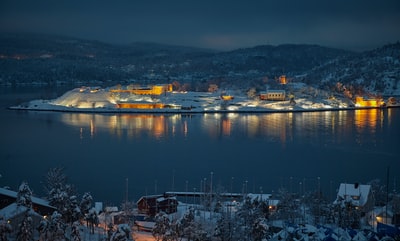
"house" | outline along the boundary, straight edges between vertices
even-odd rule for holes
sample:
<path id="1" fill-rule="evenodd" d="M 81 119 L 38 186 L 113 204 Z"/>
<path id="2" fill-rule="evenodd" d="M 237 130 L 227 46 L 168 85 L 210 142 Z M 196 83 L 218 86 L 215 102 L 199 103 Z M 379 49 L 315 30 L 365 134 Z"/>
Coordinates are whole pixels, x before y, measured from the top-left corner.
<path id="1" fill-rule="evenodd" d="M 32 196 L 31 198 L 32 202 L 32 209 L 37 213 L 43 216 L 48 216 L 52 214 L 56 209 L 56 208 L 50 205 L 48 201 L 43 199 Z M 4 188 L 0 188 L 0 209 L 2 209 L 16 202 L 18 193 Z"/>
<path id="2" fill-rule="evenodd" d="M 137 202 L 138 210 L 139 213 L 146 214 L 150 216 L 154 216 L 161 211 L 162 211 L 168 214 L 177 212 L 178 200 L 177 202 L 176 196 L 171 196 L 164 194 L 162 195 L 156 195 L 144 196 L 140 198 Z"/>
<path id="3" fill-rule="evenodd" d="M 383 206 L 385 207 L 377 207 L 371 212 L 373 217 L 376 219 L 371 221 L 382 223 L 385 224 L 393 224 L 394 213 L 393 212 L 391 207 Z"/>
<path id="4" fill-rule="evenodd" d="M 269 90 L 265 92 L 260 92 L 260 98 L 261 100 L 278 101 L 284 101 L 286 97 L 286 91 L 284 90 Z"/>
<path id="5" fill-rule="evenodd" d="M 279 205 L 279 200 L 273 198 L 272 194 L 248 194 L 247 196 L 253 201 L 257 200 L 265 202 L 268 206 L 269 211 L 272 213 L 277 211 L 278 203 Z"/>
<path id="6" fill-rule="evenodd" d="M 5 207 L 0 210 L 0 216 L 10 224 L 13 230 L 18 230 L 19 224 L 21 224 L 25 217 L 28 215 L 31 217 L 33 226 L 36 227 L 38 226 L 44 217 L 36 212 L 32 209 L 29 208 L 22 205 L 19 205 L 15 202 Z"/>
<path id="7" fill-rule="evenodd" d="M 363 212 L 367 212 L 373 209 L 374 202 L 371 189 L 371 185 L 363 185 L 356 183 L 352 184 L 342 183 L 339 187 L 336 199 L 333 204 L 344 205 L 348 203 L 357 209 L 361 210 Z"/>

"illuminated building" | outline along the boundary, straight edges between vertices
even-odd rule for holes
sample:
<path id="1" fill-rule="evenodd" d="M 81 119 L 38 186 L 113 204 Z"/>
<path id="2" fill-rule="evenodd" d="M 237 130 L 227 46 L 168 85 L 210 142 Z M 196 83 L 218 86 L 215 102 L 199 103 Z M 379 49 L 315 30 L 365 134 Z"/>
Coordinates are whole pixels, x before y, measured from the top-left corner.
<path id="1" fill-rule="evenodd" d="M 355 106 L 358 107 L 381 107 L 385 105 L 385 103 L 381 98 L 371 99 L 364 99 L 363 97 L 359 96 L 357 96 L 355 100 Z"/>
<path id="2" fill-rule="evenodd" d="M 260 93 L 260 99 L 263 100 L 280 101 L 284 101 L 286 97 L 286 93 L 285 90 L 268 90 L 268 91 Z"/>
<path id="3" fill-rule="evenodd" d="M 135 87 L 131 89 L 111 89 L 110 92 L 115 93 L 129 93 L 139 95 L 160 95 L 167 92 L 172 92 L 172 84 L 167 84 L 163 85 L 157 85 L 142 87 Z"/>

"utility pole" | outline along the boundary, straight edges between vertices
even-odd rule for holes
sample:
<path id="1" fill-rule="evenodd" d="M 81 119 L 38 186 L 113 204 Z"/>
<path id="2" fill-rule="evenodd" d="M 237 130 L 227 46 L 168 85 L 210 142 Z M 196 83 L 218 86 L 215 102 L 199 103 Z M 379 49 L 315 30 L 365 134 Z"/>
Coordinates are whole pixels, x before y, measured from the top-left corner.
<path id="1" fill-rule="evenodd" d="M 213 194 L 213 172 L 211 172 L 210 175 L 211 176 L 210 183 L 210 221 L 212 217 L 211 213 L 212 215 L 212 210 Z"/>
<path id="2" fill-rule="evenodd" d="M 390 168 L 388 165 L 387 170 L 387 177 L 386 198 L 385 213 L 385 224 L 387 224 L 388 211 L 387 208 L 389 200 L 389 168 Z"/>
<path id="3" fill-rule="evenodd" d="M 128 209 L 128 178 L 126 178 L 126 188 L 125 201 L 125 205 L 124 209 L 125 215 L 125 221 L 127 221 Z"/>

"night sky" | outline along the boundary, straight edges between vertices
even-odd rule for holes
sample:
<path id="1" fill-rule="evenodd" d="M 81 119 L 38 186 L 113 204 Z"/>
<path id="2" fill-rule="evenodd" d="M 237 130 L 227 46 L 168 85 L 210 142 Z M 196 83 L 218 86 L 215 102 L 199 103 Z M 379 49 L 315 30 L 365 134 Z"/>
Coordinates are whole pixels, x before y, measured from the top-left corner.
<path id="1" fill-rule="evenodd" d="M 187 0 L 120 0 L 116 1 L 94 0 L 0 0 L 0 32 L 25 31 L 39 33 L 57 34 L 112 43 L 128 43 L 141 41 L 200 47 L 224 50 L 267 44 L 275 45 L 288 43 L 301 44 L 314 44 L 356 50 L 371 49 L 400 40 L 400 0 L 392 0 L 255 0 L 250 1 L 214 0 L 191 1 Z"/>

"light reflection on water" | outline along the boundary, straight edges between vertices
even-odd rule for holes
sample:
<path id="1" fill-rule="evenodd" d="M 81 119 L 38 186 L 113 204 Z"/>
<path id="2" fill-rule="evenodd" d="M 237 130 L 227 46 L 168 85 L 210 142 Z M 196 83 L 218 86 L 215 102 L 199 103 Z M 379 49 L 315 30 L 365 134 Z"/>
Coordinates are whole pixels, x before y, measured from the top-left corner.
<path id="1" fill-rule="evenodd" d="M 264 189 L 267 193 L 280 188 L 304 190 L 312 190 L 316 185 L 317 177 L 321 177 L 321 184 L 325 192 L 332 196 L 339 182 L 363 182 L 378 178 L 383 179 L 388 165 L 394 170 L 400 170 L 400 156 L 399 152 L 400 140 L 400 109 L 374 109 L 370 110 L 319 112 L 252 114 L 201 114 L 187 115 L 167 114 L 97 114 L 77 113 L 0 111 L 2 123 L 0 130 L 3 134 L 0 138 L 1 178 L 1 185 L 17 186 L 21 180 L 28 180 L 37 192 L 41 192 L 40 183 L 47 169 L 51 167 L 65 166 L 72 183 L 79 187 L 80 191 L 91 191 L 97 200 L 108 199 L 115 203 L 123 198 L 124 192 L 125 178 L 129 177 L 132 196 L 136 199 L 144 194 L 153 194 L 156 188 L 159 192 L 171 190 L 172 174 L 174 177 L 176 190 L 183 190 L 187 180 L 189 184 L 189 190 L 200 189 L 199 184 L 212 170 L 216 183 L 229 188 L 234 177 L 233 190 L 240 193 L 243 182 L 249 185 L 249 191 Z M 399 179 L 398 173 L 394 171 L 392 177 Z M 12 166 L 24 167 L 17 171 Z M 154 187 L 156 181 L 159 187 Z"/>
<path id="2" fill-rule="evenodd" d="M 118 138 L 138 139 L 145 135 L 161 140 L 167 136 L 187 136 L 193 132 L 207 133 L 207 137 L 213 139 L 228 138 L 232 136 L 240 136 L 248 138 L 260 138 L 271 141 L 279 142 L 283 145 L 294 141 L 295 133 L 297 138 L 314 142 L 328 135 L 333 139 L 327 140 L 333 143 L 341 143 L 355 131 L 357 144 L 376 141 L 374 135 L 378 129 L 389 128 L 393 121 L 391 117 L 393 109 L 384 110 L 378 109 L 371 110 L 341 111 L 290 113 L 246 114 L 231 113 L 227 114 L 216 113 L 212 114 L 195 114 L 191 115 L 169 114 L 164 115 L 160 114 L 101 114 L 67 113 L 60 114 L 60 118 L 63 123 L 82 129 L 80 139 L 87 135 L 94 138 L 99 130 L 108 132 L 109 134 Z M 371 137 L 363 140 L 362 136 L 367 134 Z"/>

